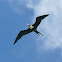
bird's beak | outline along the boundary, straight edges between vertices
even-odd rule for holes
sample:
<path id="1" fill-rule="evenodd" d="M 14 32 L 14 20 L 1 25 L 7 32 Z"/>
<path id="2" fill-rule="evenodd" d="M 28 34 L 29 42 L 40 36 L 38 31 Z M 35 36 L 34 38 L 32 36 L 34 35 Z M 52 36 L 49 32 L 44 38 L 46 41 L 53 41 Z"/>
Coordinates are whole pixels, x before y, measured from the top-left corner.
<path id="1" fill-rule="evenodd" d="M 27 24 L 28 26 L 30 25 L 28 24 Z"/>

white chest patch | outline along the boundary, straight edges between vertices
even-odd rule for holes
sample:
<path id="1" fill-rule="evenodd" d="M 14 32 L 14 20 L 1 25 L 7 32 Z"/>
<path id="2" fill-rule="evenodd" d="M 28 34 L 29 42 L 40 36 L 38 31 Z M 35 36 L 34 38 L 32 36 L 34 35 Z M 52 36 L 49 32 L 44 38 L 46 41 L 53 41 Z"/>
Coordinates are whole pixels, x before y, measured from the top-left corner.
<path id="1" fill-rule="evenodd" d="M 31 24 L 29 27 L 30 29 L 34 28 Z"/>

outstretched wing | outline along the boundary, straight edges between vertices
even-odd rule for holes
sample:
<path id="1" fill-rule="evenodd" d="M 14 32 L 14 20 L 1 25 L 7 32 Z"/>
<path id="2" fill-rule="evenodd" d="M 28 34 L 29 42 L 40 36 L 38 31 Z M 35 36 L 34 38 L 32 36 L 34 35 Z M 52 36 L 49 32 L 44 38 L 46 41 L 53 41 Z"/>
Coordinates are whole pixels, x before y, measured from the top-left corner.
<path id="1" fill-rule="evenodd" d="M 20 31 L 20 32 L 16 38 L 15 43 L 14 41 L 14 45 L 22 36 L 27 34 L 33 31 L 29 28 L 26 30 Z"/>
<path id="2" fill-rule="evenodd" d="M 49 14 L 45 15 L 43 15 L 36 18 L 36 22 L 31 26 L 34 26 L 36 29 L 39 24 L 40 24 L 41 20 L 48 16 Z"/>

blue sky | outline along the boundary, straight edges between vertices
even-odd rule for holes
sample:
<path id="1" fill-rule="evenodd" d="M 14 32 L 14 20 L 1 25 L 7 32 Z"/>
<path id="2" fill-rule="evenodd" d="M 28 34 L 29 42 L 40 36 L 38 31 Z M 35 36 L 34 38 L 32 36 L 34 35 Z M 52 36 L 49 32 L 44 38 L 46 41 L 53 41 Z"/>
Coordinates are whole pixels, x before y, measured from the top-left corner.
<path id="1" fill-rule="evenodd" d="M 0 0 L 0 62 L 5 62 L 3 61 L 8 62 L 62 62 L 62 26 L 61 28 L 62 24 L 62 17 L 61 19 L 62 15 L 61 13 L 62 11 L 62 6 L 61 8 L 62 2 L 61 0 L 58 1 L 54 0 L 5 0 L 7 1 L 3 0 Z M 33 24 L 35 22 L 35 18 L 38 16 L 42 15 L 45 14 L 50 14 L 50 16 L 49 16 L 43 20 L 41 24 L 39 25 L 38 30 L 39 31 L 44 35 L 42 38 L 41 34 L 39 37 L 36 33 L 33 32 L 23 37 L 14 45 L 13 44 L 17 35 L 20 31 L 21 30 L 27 29 L 29 27 L 25 24 Z"/>

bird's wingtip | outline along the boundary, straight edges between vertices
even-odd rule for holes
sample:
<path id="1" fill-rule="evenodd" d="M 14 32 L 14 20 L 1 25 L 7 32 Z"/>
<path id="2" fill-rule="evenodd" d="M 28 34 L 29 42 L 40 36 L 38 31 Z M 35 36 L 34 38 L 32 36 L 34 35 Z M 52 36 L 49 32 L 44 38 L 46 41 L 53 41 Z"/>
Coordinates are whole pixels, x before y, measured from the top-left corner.
<path id="1" fill-rule="evenodd" d="M 48 15 L 50 15 L 49 13 Z"/>
<path id="2" fill-rule="evenodd" d="M 51 14 L 46 14 L 46 16 L 49 16 Z"/>
<path id="3" fill-rule="evenodd" d="M 14 46 L 16 42 L 14 42 L 13 44 Z"/>
<path id="4" fill-rule="evenodd" d="M 51 14 L 46 14 L 45 17 L 50 15 Z"/>
<path id="5" fill-rule="evenodd" d="M 16 43 L 12 44 L 15 45 L 15 44 Z"/>

